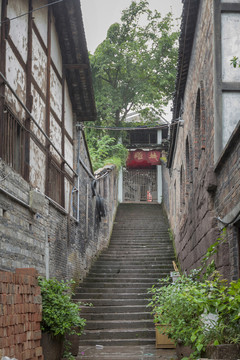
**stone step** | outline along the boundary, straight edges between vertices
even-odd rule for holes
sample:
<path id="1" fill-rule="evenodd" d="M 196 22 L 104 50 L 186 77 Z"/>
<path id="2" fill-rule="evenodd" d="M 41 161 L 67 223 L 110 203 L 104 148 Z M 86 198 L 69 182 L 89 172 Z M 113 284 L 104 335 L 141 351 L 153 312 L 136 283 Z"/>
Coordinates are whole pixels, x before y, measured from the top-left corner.
<path id="1" fill-rule="evenodd" d="M 117 281 L 120 283 L 130 282 L 133 283 L 140 283 L 148 281 L 150 283 L 154 283 L 160 278 L 154 274 L 153 276 L 147 275 L 145 277 L 140 274 L 140 276 L 138 277 L 134 277 L 133 275 L 129 274 L 123 277 L 120 270 L 120 273 L 113 275 L 109 276 L 109 275 L 104 276 L 100 273 L 99 276 L 88 276 L 87 281 L 86 279 L 83 283 L 82 282 L 83 286 L 87 283 L 92 283 L 101 281 L 105 283 L 108 283 Z M 165 276 L 170 275 L 167 273 L 163 273 L 160 275 Z"/>
<path id="2" fill-rule="evenodd" d="M 130 263 L 128 262 L 135 264 L 139 263 L 139 260 L 141 260 L 145 262 L 143 263 L 150 264 L 153 262 L 151 261 L 160 262 L 163 260 L 172 262 L 171 261 L 175 258 L 174 257 L 173 255 L 156 254 L 156 256 L 153 256 L 146 258 L 146 256 L 136 256 L 136 257 L 132 255 L 132 258 L 123 258 L 125 257 L 118 259 L 119 258 L 114 259 L 111 257 L 104 256 L 98 259 L 97 261 L 98 263 L 109 262 L 113 262 L 117 261 L 121 263 L 123 263 L 125 260 L 126 263 Z"/>
<path id="3" fill-rule="evenodd" d="M 116 291 L 108 293 L 104 292 L 96 292 L 90 293 L 92 292 L 87 292 L 86 293 L 87 289 L 83 289 L 83 292 L 79 291 L 80 292 L 77 291 L 73 297 L 74 301 L 75 300 L 86 302 L 85 298 L 86 299 L 90 299 L 90 303 L 93 299 L 150 299 L 151 295 L 146 293 L 147 292 L 133 293 L 129 293 L 131 292 L 126 293 L 116 292 Z"/>
<path id="4" fill-rule="evenodd" d="M 97 321 L 89 320 L 87 321 L 85 329 L 88 330 L 112 329 L 124 328 L 131 329 L 142 328 L 140 329 L 150 328 L 154 328 L 154 324 L 152 319 L 148 319 L 142 320 L 144 319 L 138 320 L 117 320 L 113 319 L 115 320 L 103 320 Z"/>
<path id="5" fill-rule="evenodd" d="M 117 306 L 110 305 L 112 306 L 99 306 L 83 307 L 85 306 L 80 307 L 82 312 L 82 314 L 89 313 L 105 313 L 107 310 L 107 313 L 137 313 L 142 312 L 151 311 L 150 308 L 147 308 L 146 305 L 121 305 Z"/>
<path id="6" fill-rule="evenodd" d="M 127 339 L 139 339 L 137 338 L 146 339 L 155 339 L 155 329 L 153 328 L 142 329 L 142 328 L 133 329 L 123 328 L 119 328 L 117 329 L 90 330 L 84 330 L 84 332 L 81 336 L 80 339 L 81 345 L 85 338 L 97 340 L 103 340 L 107 339 L 109 340 L 114 339 L 118 340 Z"/>
<path id="7" fill-rule="evenodd" d="M 129 346 L 139 346 L 154 345 L 155 343 L 155 337 L 150 339 L 148 338 L 127 339 L 101 339 L 99 342 L 99 339 L 87 340 L 83 339 L 81 335 L 80 340 L 80 346 L 85 346 L 86 348 L 90 346 L 102 345 L 103 346 L 120 346 L 124 347 Z M 139 357 L 135 358 L 139 360 Z M 113 360 L 110 357 L 109 360 Z M 135 360 L 132 357 L 131 360 Z M 99 360 L 101 360 L 100 357 Z"/>
<path id="8" fill-rule="evenodd" d="M 147 269 L 141 268 L 143 269 L 135 270 L 134 268 L 130 269 L 120 269 L 116 268 L 109 268 L 105 270 L 104 269 L 100 270 L 101 269 L 95 270 L 91 270 L 88 275 L 88 277 L 97 276 L 95 277 L 106 276 L 114 276 L 114 275 L 119 273 L 119 269 L 122 276 L 132 275 L 131 276 L 135 277 L 141 276 L 146 277 L 151 276 L 149 277 L 156 275 L 158 278 L 163 277 L 162 274 L 167 274 L 168 276 L 172 270 L 173 272 L 173 270 L 170 266 L 169 269 L 155 269 L 149 268 L 151 269 Z"/>
<path id="9" fill-rule="evenodd" d="M 141 281 L 147 279 L 152 279 L 155 281 L 159 279 L 159 277 L 163 278 L 169 276 L 169 272 L 164 273 L 163 271 L 161 272 L 154 272 L 152 273 L 145 271 L 145 273 L 139 272 L 140 273 L 134 272 L 135 273 L 129 272 L 125 272 L 125 273 L 121 270 L 120 269 L 115 272 L 108 273 L 101 272 L 97 273 L 89 273 L 87 282 L 90 281 L 101 281 L 101 279 L 106 282 L 107 281 L 112 281 L 116 279 L 122 281 L 131 281 L 132 279 L 136 279 L 137 281 Z M 84 281 L 83 284 L 85 283 Z"/>
<path id="10" fill-rule="evenodd" d="M 78 294 L 79 293 L 97 293 L 95 292 L 102 293 L 110 294 L 113 293 L 138 293 L 136 294 L 145 292 L 147 295 L 147 289 L 151 288 L 152 285 L 151 284 L 147 284 L 150 285 L 146 288 L 132 287 L 131 288 L 127 287 L 117 288 L 119 287 L 105 287 L 107 288 L 101 287 L 96 287 L 98 286 L 90 287 L 85 287 L 85 286 L 81 288 L 81 287 L 76 290 Z"/>
<path id="11" fill-rule="evenodd" d="M 94 304 L 90 307 L 82 306 L 82 316 L 86 318 L 87 324 L 84 335 L 80 338 L 81 346 L 94 346 L 98 344 L 104 346 L 140 346 L 155 345 L 155 332 L 151 308 L 147 307 L 151 297 L 147 290 L 154 284 L 158 284 L 158 279 L 168 276 L 173 269 L 174 252 L 169 238 L 168 229 L 164 219 L 159 204 L 153 207 L 144 205 L 137 206 L 135 205 L 125 206 L 121 204 L 119 207 L 109 247 L 96 260 L 84 282 L 76 289 L 75 300 Z"/>
<path id="12" fill-rule="evenodd" d="M 76 358 L 76 360 L 97 360 L 95 359 L 104 360 L 154 360 L 158 359 L 165 360 L 172 360 L 176 359 L 176 351 L 173 349 L 156 349 L 154 344 L 146 345 L 144 346 L 140 345 L 136 346 L 132 346 L 128 344 L 125 346 L 96 346 L 96 344 L 93 346 L 79 346 L 79 357 Z"/>
<path id="13" fill-rule="evenodd" d="M 81 315 L 83 317 L 88 321 L 119 321 L 123 320 L 128 321 L 128 320 L 132 321 L 139 320 L 151 320 L 153 323 L 153 317 L 151 313 L 149 312 L 144 311 L 140 312 L 122 313 L 107 312 L 103 313 L 98 313 L 82 312 Z"/>
<path id="14" fill-rule="evenodd" d="M 119 306 L 138 306 L 140 305 L 147 306 L 150 300 L 146 298 L 139 299 L 134 298 L 128 299 L 114 299 L 110 298 L 106 299 L 98 299 L 90 297 L 88 299 L 84 299 L 84 302 L 93 304 L 93 307 L 103 307 L 114 306 L 112 307 Z"/>
<path id="15" fill-rule="evenodd" d="M 148 264 L 143 264 L 141 261 L 137 266 L 131 262 L 125 266 L 124 265 L 124 269 L 121 270 L 127 270 L 134 269 L 138 270 L 145 269 L 164 269 L 165 267 L 169 268 L 173 268 L 172 264 L 173 263 L 168 261 L 168 262 L 163 261 L 159 262 L 159 261 L 153 264 L 152 263 Z M 91 269 L 98 269 L 102 267 L 108 269 L 113 269 L 119 267 L 119 266 L 118 264 L 117 266 L 115 261 L 112 262 L 112 265 L 109 261 L 107 262 L 101 261 L 101 259 L 97 260 L 97 262 L 96 260 Z"/>
<path id="16" fill-rule="evenodd" d="M 90 288 L 106 289 L 109 288 L 114 289 L 111 291 L 115 291 L 115 289 L 122 288 L 120 289 L 126 288 L 129 292 L 129 288 L 131 290 L 132 288 L 139 289 L 147 289 L 151 287 L 153 286 L 151 285 L 157 285 L 157 281 L 150 283 L 152 282 L 136 282 L 132 283 L 128 282 L 102 282 L 96 281 L 98 282 L 88 282 L 84 283 L 84 287 L 89 289 Z"/>

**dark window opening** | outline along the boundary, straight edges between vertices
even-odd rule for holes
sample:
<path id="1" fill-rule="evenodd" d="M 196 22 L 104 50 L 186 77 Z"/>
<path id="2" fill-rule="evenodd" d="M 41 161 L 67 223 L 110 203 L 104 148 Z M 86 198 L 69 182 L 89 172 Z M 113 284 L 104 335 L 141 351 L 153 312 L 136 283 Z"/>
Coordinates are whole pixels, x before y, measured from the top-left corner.
<path id="1" fill-rule="evenodd" d="M 130 134 L 130 143 L 131 145 L 138 144 L 157 144 L 157 132 L 156 130 L 146 131 L 139 130 L 135 131 L 131 131 Z"/>
<path id="2" fill-rule="evenodd" d="M 63 178 L 64 180 L 63 174 L 60 168 L 53 159 L 50 160 L 49 171 L 49 191 L 48 196 L 56 202 L 61 205 L 64 206 L 63 201 L 62 194 Z"/>
<path id="3" fill-rule="evenodd" d="M 23 125 L 15 116 L 6 105 L 3 111 L 3 115 L 0 119 L 0 126 L 1 130 L 0 137 L 0 157 L 10 166 L 17 172 L 24 177 L 25 149 L 26 136 L 26 132 Z"/>
<path id="4" fill-rule="evenodd" d="M 190 189 L 190 185 L 193 181 L 192 161 L 192 150 L 189 142 L 189 138 L 187 136 L 186 143 L 186 150 L 185 148 L 186 154 L 186 193 L 188 196 Z"/>
<path id="5" fill-rule="evenodd" d="M 196 105 L 195 112 L 195 168 L 198 169 L 200 157 L 201 157 L 201 127 L 200 108 L 200 90 L 198 90 Z"/>
<path id="6" fill-rule="evenodd" d="M 162 139 L 167 139 L 168 137 L 168 128 L 163 128 L 162 131 Z"/>

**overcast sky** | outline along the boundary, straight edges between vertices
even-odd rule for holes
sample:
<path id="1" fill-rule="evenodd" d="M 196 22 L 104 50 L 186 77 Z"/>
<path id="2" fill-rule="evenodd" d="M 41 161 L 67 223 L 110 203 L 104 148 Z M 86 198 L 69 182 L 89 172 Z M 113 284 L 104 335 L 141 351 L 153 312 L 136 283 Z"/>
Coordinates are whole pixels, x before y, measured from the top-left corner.
<path id="1" fill-rule="evenodd" d="M 120 20 L 122 10 L 128 8 L 132 0 L 81 0 L 81 4 L 82 8 L 84 25 L 87 41 L 88 49 L 92 54 L 98 45 L 106 38 L 107 31 L 110 25 L 116 22 L 119 22 Z M 157 10 L 163 15 L 170 11 L 172 6 L 174 17 L 181 17 L 182 0 L 149 0 L 149 7 L 153 10 Z"/>

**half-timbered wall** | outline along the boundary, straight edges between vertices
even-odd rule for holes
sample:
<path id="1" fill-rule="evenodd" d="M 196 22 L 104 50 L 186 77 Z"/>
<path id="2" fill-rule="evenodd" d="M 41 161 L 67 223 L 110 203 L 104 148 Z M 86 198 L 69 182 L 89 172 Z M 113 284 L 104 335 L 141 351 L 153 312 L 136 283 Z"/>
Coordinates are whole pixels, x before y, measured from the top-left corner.
<path id="1" fill-rule="evenodd" d="M 61 52 L 58 36 L 55 25 L 55 20 L 50 7 L 45 7 L 32 13 L 7 22 L 9 31 L 5 36 L 6 40 L 5 54 L 1 52 L 1 57 L 5 57 L 5 64 L 2 65 L 1 70 L 14 91 L 23 103 L 29 110 L 37 124 L 30 120 L 23 108 L 12 92 L 8 87 L 4 87 L 5 97 L 5 102 L 23 127 L 31 131 L 30 137 L 26 139 L 24 158 L 25 169 L 22 174 L 30 184 L 44 193 L 64 207 L 66 202 L 64 191 L 74 186 L 74 174 L 69 167 L 73 168 L 73 113 L 67 83 L 65 78 Z M 11 1 L 3 3 L 7 19 L 13 19 L 22 14 L 27 14 L 29 10 L 38 8 L 46 4 L 46 1 L 27 0 Z M 37 125 L 41 128 L 50 139 L 51 144 L 47 141 L 47 137 L 41 132 Z M 70 166 L 64 165 L 64 157 Z M 11 149 L 3 149 L 5 153 Z"/>
<path id="2" fill-rule="evenodd" d="M 103 178 L 98 180 L 100 195 L 104 197 L 107 208 L 107 216 L 100 221 L 97 215 L 96 200 L 92 192 L 92 184 L 93 178 L 90 159 L 84 134 L 76 124 L 83 120 L 75 101 L 73 110 L 73 89 L 69 90 L 71 86 L 69 70 L 65 72 L 65 66 L 62 61 L 61 47 L 63 39 L 57 31 L 51 5 L 36 11 L 31 11 L 49 3 L 45 0 L 0 0 L 1 7 L 0 48 L 0 227 L 0 269 L 13 270 L 17 267 L 35 267 L 40 274 L 52 277 L 82 279 L 100 250 L 107 246 L 117 206 L 117 172 L 114 168 Z M 82 92 L 86 106 L 85 120 L 95 112 L 91 108 L 91 85 L 90 76 L 84 80 L 83 75 L 78 81 L 85 81 Z M 76 61 L 70 52 L 69 63 Z M 85 166 L 78 164 L 79 154 Z M 85 42 L 78 51 L 84 52 Z M 81 26 L 76 30 L 81 35 Z M 66 33 L 72 32 L 68 27 Z M 27 13 L 21 17 L 17 16 Z"/>

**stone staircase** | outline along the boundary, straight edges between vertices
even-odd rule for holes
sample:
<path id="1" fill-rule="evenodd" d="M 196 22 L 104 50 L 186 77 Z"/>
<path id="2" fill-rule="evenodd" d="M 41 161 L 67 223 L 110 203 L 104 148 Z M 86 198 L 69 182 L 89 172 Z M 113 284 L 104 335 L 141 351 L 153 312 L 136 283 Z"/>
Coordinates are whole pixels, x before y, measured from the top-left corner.
<path id="1" fill-rule="evenodd" d="M 156 283 L 158 279 L 167 275 L 173 270 L 172 263 L 174 256 L 173 248 L 168 235 L 168 226 L 160 205 L 151 204 L 120 204 L 118 210 L 109 247 L 102 253 L 92 267 L 89 274 L 77 290 L 75 298 L 80 301 L 93 303 L 93 307 L 83 307 L 82 315 L 87 321 L 85 332 L 80 339 L 80 346 L 93 346 L 97 345 L 110 346 L 134 346 L 155 344 L 155 331 L 150 308 L 145 308 L 149 301 L 149 297 L 146 290 Z"/>

